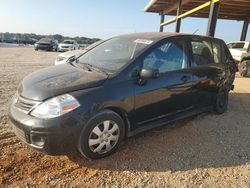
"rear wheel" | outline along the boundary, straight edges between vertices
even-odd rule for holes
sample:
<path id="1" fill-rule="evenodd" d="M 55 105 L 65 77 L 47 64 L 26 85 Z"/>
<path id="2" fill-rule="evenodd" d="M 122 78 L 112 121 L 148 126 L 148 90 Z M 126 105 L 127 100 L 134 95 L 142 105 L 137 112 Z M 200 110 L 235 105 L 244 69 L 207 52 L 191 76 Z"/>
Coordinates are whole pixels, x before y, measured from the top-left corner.
<path id="1" fill-rule="evenodd" d="M 221 87 L 223 88 L 220 88 L 216 96 L 214 107 L 214 110 L 216 114 L 221 114 L 227 111 L 228 103 L 229 92 L 227 88 L 225 87 Z"/>
<path id="2" fill-rule="evenodd" d="M 125 132 L 125 127 L 124 123 L 122 119 L 119 115 L 114 112 L 110 110 L 104 110 L 96 115 L 93 119 L 91 119 L 83 130 L 80 136 L 78 147 L 78 149 L 83 156 L 90 159 L 96 159 L 105 157 L 115 152 L 115 151 L 119 146 L 121 142 L 124 138 Z"/>

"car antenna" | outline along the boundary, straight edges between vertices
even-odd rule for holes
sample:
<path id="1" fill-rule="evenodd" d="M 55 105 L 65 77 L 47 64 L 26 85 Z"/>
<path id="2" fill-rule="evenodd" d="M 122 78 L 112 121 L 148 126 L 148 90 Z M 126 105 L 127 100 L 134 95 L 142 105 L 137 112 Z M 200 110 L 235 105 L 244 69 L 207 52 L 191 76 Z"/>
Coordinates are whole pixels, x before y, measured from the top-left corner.
<path id="1" fill-rule="evenodd" d="M 196 29 L 193 33 L 194 34 L 196 34 L 199 30 L 200 29 Z"/>

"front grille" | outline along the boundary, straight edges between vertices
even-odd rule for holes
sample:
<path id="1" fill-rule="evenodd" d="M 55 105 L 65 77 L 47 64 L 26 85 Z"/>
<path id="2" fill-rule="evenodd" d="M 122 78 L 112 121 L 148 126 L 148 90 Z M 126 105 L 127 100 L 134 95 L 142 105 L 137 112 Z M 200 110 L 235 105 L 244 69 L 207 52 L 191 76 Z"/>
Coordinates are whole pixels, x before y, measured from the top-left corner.
<path id="1" fill-rule="evenodd" d="M 62 48 L 69 48 L 69 46 L 62 46 Z"/>
<path id="2" fill-rule="evenodd" d="M 29 113 L 33 108 L 39 104 L 39 102 L 23 98 L 24 97 L 19 96 L 18 95 L 16 100 L 15 103 L 16 108 L 17 108 L 25 112 L 25 113 Z"/>

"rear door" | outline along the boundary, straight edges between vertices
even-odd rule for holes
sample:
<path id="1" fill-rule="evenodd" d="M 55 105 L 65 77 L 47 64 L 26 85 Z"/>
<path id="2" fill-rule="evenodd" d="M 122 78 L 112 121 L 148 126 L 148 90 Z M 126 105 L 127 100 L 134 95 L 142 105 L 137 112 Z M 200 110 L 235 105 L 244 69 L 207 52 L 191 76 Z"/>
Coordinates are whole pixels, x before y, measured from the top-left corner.
<path id="1" fill-rule="evenodd" d="M 193 70 L 193 82 L 194 86 L 193 88 L 196 94 L 196 99 L 194 104 L 196 108 L 200 108 L 204 107 L 209 106 L 213 104 L 213 100 L 217 90 L 221 85 L 223 85 L 227 76 L 229 67 L 222 61 L 222 50 L 221 43 L 217 42 L 211 39 L 200 37 L 192 37 L 189 44 L 191 51 L 192 61 L 191 65 Z"/>

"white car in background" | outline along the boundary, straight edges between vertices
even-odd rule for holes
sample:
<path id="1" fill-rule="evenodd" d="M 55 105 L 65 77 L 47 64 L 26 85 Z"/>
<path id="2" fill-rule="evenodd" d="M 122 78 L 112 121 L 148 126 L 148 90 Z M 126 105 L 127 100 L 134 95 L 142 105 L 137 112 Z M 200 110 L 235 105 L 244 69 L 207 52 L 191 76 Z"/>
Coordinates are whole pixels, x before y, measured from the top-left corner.
<path id="1" fill-rule="evenodd" d="M 58 55 L 55 61 L 55 65 L 58 65 L 65 64 L 70 60 L 68 59 L 72 59 L 72 60 L 77 58 L 84 53 L 100 44 L 101 43 L 104 41 L 100 40 L 86 47 L 85 49 L 79 50 L 70 51 L 62 53 Z"/>
<path id="2" fill-rule="evenodd" d="M 58 47 L 58 51 L 66 51 L 73 50 L 77 50 L 81 47 L 80 46 L 75 40 L 65 40 L 59 44 Z"/>
<path id="3" fill-rule="evenodd" d="M 56 65 L 66 64 L 67 63 L 69 59 L 74 59 L 75 57 L 75 59 L 81 55 L 85 52 L 87 51 L 85 50 L 73 50 L 75 51 L 70 51 L 62 53 L 58 55 L 55 61 L 55 65 Z"/>
<path id="4" fill-rule="evenodd" d="M 235 42 L 231 42 L 227 43 L 227 47 L 228 47 L 234 59 L 237 63 L 240 62 L 243 54 L 249 52 L 250 50 L 250 42 L 248 41 L 237 41 Z"/>

